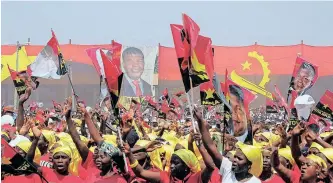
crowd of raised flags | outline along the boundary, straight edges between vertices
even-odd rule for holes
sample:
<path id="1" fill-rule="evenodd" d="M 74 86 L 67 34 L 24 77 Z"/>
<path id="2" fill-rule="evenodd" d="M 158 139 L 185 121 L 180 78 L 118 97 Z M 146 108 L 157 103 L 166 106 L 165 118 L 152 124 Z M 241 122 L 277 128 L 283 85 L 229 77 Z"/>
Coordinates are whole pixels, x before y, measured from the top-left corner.
<path id="1" fill-rule="evenodd" d="M 34 103 L 27 107 L 26 102 L 40 84 L 37 78 L 52 79 L 59 79 L 68 72 L 59 44 L 53 31 L 51 39 L 31 64 L 23 71 L 15 71 L 8 67 L 19 98 L 17 110 L 12 105 L 2 106 L 1 129 L 1 178 L 3 182 L 56 182 L 63 183 L 90 182 L 141 183 L 148 182 L 181 183 L 214 182 L 234 183 L 241 182 L 254 183 L 258 182 L 273 183 L 287 182 L 294 183 L 333 182 L 333 93 L 327 90 L 317 103 L 308 93 L 318 78 L 318 67 L 297 56 L 289 88 L 284 91 L 289 93 L 286 100 L 277 86 L 271 96 L 266 99 L 266 107 L 251 110 L 249 104 L 257 98 L 255 92 L 241 86 L 232 80 L 226 70 L 224 84 L 219 81 L 214 70 L 214 51 L 211 38 L 200 35 L 200 27 L 187 15 L 183 14 L 183 25 L 171 24 L 171 30 L 185 91 L 169 92 L 167 87 L 157 101 L 151 96 L 150 85 L 141 78 L 144 68 L 144 55 L 138 48 L 128 47 L 123 51 L 122 44 L 113 41 L 111 50 L 99 50 L 101 60 L 94 59 L 99 49 L 86 50 L 100 78 L 100 102 L 94 107 L 87 106 L 82 98 L 76 94 L 72 83 L 74 98 L 70 97 L 59 103 L 53 100 L 53 108 L 47 109 Z M 200 86 L 201 105 L 196 104 L 193 100 L 193 88 Z"/>

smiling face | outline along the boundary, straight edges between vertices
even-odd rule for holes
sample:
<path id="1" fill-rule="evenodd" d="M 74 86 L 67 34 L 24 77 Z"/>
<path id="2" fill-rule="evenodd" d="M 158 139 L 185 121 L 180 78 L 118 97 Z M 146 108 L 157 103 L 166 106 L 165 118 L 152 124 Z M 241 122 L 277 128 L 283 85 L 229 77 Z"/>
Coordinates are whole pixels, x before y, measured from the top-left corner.
<path id="1" fill-rule="evenodd" d="M 110 156 L 109 156 L 104 152 L 100 150 L 98 150 L 98 154 L 97 152 L 95 162 L 96 166 L 99 170 L 110 169 L 110 168 L 112 165 L 111 159 Z"/>
<path id="2" fill-rule="evenodd" d="M 299 92 L 303 90 L 309 86 L 310 86 L 312 79 L 313 81 L 313 76 L 311 76 L 311 73 L 309 69 L 301 68 L 298 73 L 296 77 L 295 76 L 294 85 L 294 89 Z"/>
<path id="3" fill-rule="evenodd" d="M 141 54 L 137 54 L 131 53 L 130 54 L 124 55 L 123 60 L 123 68 L 125 69 L 125 73 L 129 76 L 129 78 L 133 80 L 139 80 L 144 70 L 144 58 Z"/>
<path id="4" fill-rule="evenodd" d="M 240 101 L 238 99 L 236 95 L 230 94 L 230 101 L 232 109 L 232 118 L 234 129 L 234 134 L 236 137 L 239 136 L 243 135 L 247 129 L 247 119 L 245 111 L 244 104 Z"/>

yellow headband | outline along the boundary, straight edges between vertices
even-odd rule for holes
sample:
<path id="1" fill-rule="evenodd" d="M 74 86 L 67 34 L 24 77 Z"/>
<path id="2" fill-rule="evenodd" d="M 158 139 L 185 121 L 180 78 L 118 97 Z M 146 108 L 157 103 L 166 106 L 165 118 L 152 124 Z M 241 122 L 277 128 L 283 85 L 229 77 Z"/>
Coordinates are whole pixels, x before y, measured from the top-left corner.
<path id="1" fill-rule="evenodd" d="M 333 148 L 325 148 L 319 151 L 323 154 L 324 154 L 327 159 L 332 163 L 333 163 Z"/>
<path id="2" fill-rule="evenodd" d="M 179 158 L 183 160 L 186 165 L 190 168 L 193 173 L 199 172 L 201 170 L 199 162 L 197 158 L 193 152 L 189 150 L 185 149 L 182 149 L 175 151 L 173 154 L 177 155 Z"/>
<path id="3" fill-rule="evenodd" d="M 269 144 L 271 145 L 276 143 L 280 141 L 280 136 L 277 135 L 273 133 L 269 132 L 264 132 L 260 134 L 269 140 Z"/>
<path id="4" fill-rule="evenodd" d="M 322 168 L 327 168 L 327 164 L 326 163 L 323 159 L 318 156 L 311 154 L 306 157 L 306 158 L 313 161 L 315 163 Z"/>
<path id="5" fill-rule="evenodd" d="M 48 147 L 50 148 L 56 141 L 56 134 L 52 131 L 47 130 L 43 130 L 42 133 L 42 134 L 49 143 Z"/>
<path id="6" fill-rule="evenodd" d="M 309 147 L 312 148 L 316 148 L 320 151 L 325 148 L 322 147 L 322 146 L 315 142 L 312 142 L 311 146 Z"/>
<path id="7" fill-rule="evenodd" d="M 22 141 L 20 142 L 16 145 L 16 146 L 23 150 L 25 153 L 29 153 L 28 152 L 32 144 L 30 141 Z M 37 147 L 35 151 L 34 162 L 38 163 L 40 162 L 41 154 L 38 148 Z"/>
<path id="8" fill-rule="evenodd" d="M 295 163 L 295 161 L 292 156 L 291 149 L 288 147 L 284 148 L 282 148 L 278 150 L 279 155 L 288 160 L 290 164 L 294 165 Z"/>
<path id="9" fill-rule="evenodd" d="M 237 143 L 237 144 L 239 148 L 251 163 L 252 163 L 251 168 L 248 172 L 257 177 L 258 177 L 261 175 L 263 168 L 263 158 L 262 153 L 260 148 L 250 145 L 244 144 L 240 142 Z"/>
<path id="10" fill-rule="evenodd" d="M 103 137 L 104 141 L 113 145 L 117 146 L 117 136 L 113 135 L 103 135 Z"/>
<path id="11" fill-rule="evenodd" d="M 81 135 L 80 136 L 80 140 L 86 145 L 88 145 L 89 141 L 89 139 Z"/>
<path id="12" fill-rule="evenodd" d="M 64 153 L 70 158 L 72 158 L 72 151 L 70 147 L 68 146 L 59 146 L 61 147 L 56 147 L 58 148 L 54 149 L 53 154 L 53 156 L 56 154 L 60 152 Z"/>

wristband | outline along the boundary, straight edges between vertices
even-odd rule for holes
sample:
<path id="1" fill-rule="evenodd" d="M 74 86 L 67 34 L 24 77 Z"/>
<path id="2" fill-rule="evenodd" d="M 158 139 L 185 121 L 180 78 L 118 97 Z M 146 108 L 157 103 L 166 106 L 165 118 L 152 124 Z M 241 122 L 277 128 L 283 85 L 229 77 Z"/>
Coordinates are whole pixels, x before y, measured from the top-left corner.
<path id="1" fill-rule="evenodd" d="M 132 168 L 136 168 L 134 167 L 138 166 L 138 164 L 139 164 L 137 160 L 134 160 L 136 161 L 132 164 L 130 164 L 131 169 Z"/>

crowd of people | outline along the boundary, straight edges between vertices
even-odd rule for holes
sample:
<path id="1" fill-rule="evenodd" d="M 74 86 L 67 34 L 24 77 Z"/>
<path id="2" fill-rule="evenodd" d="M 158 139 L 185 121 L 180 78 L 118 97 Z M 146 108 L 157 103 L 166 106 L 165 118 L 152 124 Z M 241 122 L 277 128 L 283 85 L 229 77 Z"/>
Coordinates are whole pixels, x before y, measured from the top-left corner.
<path id="1" fill-rule="evenodd" d="M 243 143 L 223 129 L 224 120 L 223 113 L 216 112 L 203 115 L 202 109 L 198 106 L 189 111 L 193 115 L 177 115 L 181 107 L 175 107 L 171 105 L 168 111 L 161 112 L 160 107 L 155 108 L 147 106 L 143 106 L 136 102 L 132 102 L 129 109 L 121 108 L 119 114 L 113 111 L 110 98 L 106 98 L 101 104 L 93 108 L 86 106 L 84 101 L 76 100 L 76 108 L 72 109 L 72 98 L 67 98 L 63 103 L 55 105 L 52 109 L 33 108 L 24 105 L 31 95 L 32 90 L 29 86 L 24 94 L 20 96 L 17 111 L 11 106 L 3 106 L 1 121 L 2 141 L 5 140 L 19 155 L 36 168 L 35 172 L 28 171 L 19 173 L 2 171 L 1 182 L 45 182 L 78 183 L 82 182 L 139 183 L 150 182 L 173 183 L 221 182 L 226 183 L 235 183 L 239 182 L 254 183 L 260 182 L 269 183 L 296 183 L 333 182 L 333 132 L 329 129 L 319 132 L 319 125 L 315 123 L 301 122 L 294 128 L 287 131 L 287 121 L 277 123 L 279 116 L 267 118 L 260 109 L 251 111 L 252 118 L 259 118 L 252 124 L 253 144 Z M 18 162 L 8 162 L 2 157 L 2 167 L 6 164 L 13 164 Z M 2 146 L 2 155 L 7 150 Z M 269 119 L 269 123 L 260 122 Z M 184 110 L 187 104 L 183 105 Z"/>

